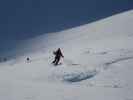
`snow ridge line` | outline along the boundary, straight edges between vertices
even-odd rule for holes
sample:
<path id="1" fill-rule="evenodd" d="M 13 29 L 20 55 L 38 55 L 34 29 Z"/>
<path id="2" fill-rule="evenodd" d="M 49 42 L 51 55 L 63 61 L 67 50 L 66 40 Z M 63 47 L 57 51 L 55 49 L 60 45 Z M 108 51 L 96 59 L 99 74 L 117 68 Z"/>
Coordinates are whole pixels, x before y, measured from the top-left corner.
<path id="1" fill-rule="evenodd" d="M 109 66 L 113 64 L 127 60 L 133 59 L 133 56 L 129 56 L 131 57 L 125 57 L 116 59 L 109 62 L 104 63 L 105 67 L 104 65 L 104 69 L 108 69 L 108 65 Z"/>

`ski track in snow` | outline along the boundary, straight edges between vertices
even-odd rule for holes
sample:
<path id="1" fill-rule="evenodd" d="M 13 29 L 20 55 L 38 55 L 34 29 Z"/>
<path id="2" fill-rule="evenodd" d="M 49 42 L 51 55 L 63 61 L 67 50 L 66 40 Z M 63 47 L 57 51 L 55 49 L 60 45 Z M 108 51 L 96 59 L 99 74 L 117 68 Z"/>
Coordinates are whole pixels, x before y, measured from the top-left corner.
<path id="1" fill-rule="evenodd" d="M 112 64 L 116 63 L 127 60 L 132 59 L 133 59 L 133 57 L 123 57 L 125 58 L 120 58 L 112 61 L 110 62 L 105 63 L 106 66 L 112 65 Z"/>
<path id="2" fill-rule="evenodd" d="M 125 57 L 116 59 L 108 62 L 104 63 L 105 66 L 104 67 L 105 70 L 108 69 L 110 65 L 124 61 L 128 60 L 133 59 L 133 56 L 128 56 L 130 57 Z"/>

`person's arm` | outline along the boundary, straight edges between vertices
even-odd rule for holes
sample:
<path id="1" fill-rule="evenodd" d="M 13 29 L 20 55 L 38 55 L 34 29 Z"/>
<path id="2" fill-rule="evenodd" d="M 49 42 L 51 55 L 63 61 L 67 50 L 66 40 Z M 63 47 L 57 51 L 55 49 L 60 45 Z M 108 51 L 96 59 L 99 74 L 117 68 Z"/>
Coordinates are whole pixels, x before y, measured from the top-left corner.
<path id="1" fill-rule="evenodd" d="M 61 55 L 64 59 L 64 56 L 61 51 Z"/>

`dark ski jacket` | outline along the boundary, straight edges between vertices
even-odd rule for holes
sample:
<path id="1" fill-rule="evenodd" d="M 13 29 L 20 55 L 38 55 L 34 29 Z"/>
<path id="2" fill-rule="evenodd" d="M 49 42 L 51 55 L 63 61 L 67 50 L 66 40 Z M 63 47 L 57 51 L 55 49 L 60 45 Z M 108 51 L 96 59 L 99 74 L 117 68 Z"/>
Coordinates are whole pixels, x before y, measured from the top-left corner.
<path id="1" fill-rule="evenodd" d="M 60 47 L 58 50 L 54 52 L 55 57 L 64 57 L 62 53 Z"/>

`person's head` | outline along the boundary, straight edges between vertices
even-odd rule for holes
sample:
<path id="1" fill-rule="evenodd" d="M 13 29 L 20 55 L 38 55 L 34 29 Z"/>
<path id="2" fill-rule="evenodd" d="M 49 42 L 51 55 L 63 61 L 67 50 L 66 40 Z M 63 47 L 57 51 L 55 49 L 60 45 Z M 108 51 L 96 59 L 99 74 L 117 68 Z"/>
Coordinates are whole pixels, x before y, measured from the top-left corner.
<path id="1" fill-rule="evenodd" d="M 58 50 L 61 50 L 59 47 Z"/>
<path id="2" fill-rule="evenodd" d="M 27 59 L 28 62 L 30 60 L 28 56 Z"/>

